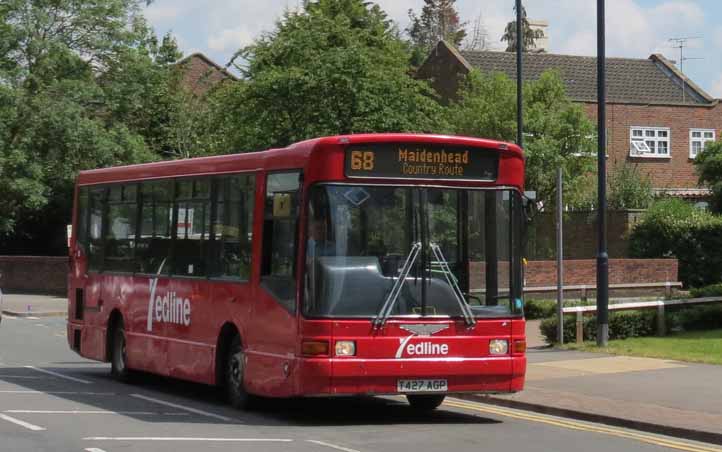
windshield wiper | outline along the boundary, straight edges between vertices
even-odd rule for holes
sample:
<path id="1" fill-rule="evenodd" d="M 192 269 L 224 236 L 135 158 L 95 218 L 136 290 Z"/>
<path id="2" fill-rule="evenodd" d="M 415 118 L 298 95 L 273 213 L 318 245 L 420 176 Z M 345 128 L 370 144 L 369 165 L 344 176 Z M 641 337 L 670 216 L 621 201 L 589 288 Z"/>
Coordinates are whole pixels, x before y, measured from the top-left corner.
<path id="1" fill-rule="evenodd" d="M 381 309 L 375 318 L 373 324 L 375 329 L 381 328 L 385 323 L 389 316 L 401 292 L 404 283 L 419 254 L 422 247 L 421 242 L 416 242 L 413 245 L 401 269 L 399 277 L 395 282 L 384 303 Z"/>
<path id="2" fill-rule="evenodd" d="M 460 308 L 468 326 L 474 326 L 476 322 L 474 315 L 463 294 L 454 276 L 449 267 L 448 262 L 445 258 L 439 245 L 432 242 L 430 246 L 435 257 L 440 266 L 443 273 L 447 281 L 452 288 L 456 300 Z"/>

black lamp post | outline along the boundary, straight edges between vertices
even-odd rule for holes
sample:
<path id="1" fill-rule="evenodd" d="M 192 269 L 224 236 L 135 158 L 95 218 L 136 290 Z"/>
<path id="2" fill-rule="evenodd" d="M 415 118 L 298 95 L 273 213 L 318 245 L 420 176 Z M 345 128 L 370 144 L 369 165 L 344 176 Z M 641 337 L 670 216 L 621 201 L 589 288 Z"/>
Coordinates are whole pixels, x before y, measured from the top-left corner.
<path id="1" fill-rule="evenodd" d="M 606 221 L 607 204 L 606 197 L 606 95 L 605 84 L 606 80 L 605 65 L 605 0 L 597 0 L 597 39 L 598 43 L 597 56 L 598 111 L 598 220 L 597 289 L 597 345 L 601 347 L 607 347 L 608 337 L 608 263 Z"/>

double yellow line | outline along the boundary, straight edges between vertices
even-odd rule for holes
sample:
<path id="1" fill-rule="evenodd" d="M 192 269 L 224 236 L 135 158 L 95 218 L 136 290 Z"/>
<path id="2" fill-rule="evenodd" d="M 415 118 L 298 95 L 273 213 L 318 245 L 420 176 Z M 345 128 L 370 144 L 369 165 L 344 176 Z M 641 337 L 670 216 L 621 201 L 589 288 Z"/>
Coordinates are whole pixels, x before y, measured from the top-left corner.
<path id="1" fill-rule="evenodd" d="M 598 425 L 578 422 L 551 417 L 484 405 L 452 398 L 448 398 L 444 405 L 447 406 L 497 415 L 555 426 L 568 429 L 598 433 L 623 438 L 630 439 L 650 444 L 691 452 L 722 452 L 722 449 L 668 439 L 661 437 Z"/>

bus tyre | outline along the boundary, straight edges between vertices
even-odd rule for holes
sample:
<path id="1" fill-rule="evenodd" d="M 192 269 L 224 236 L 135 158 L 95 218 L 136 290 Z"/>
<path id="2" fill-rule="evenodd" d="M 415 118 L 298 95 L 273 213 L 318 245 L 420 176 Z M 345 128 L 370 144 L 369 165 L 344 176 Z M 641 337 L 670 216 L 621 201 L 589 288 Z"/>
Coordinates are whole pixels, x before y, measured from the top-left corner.
<path id="1" fill-rule="evenodd" d="M 431 394 L 425 394 L 423 395 L 406 395 L 408 401 L 412 408 L 418 411 L 430 411 L 435 409 L 441 405 L 445 399 L 445 395 Z"/>
<path id="2" fill-rule="evenodd" d="M 245 390 L 243 381 L 244 377 L 245 361 L 245 356 L 242 349 L 240 337 L 237 334 L 232 341 L 228 350 L 228 354 L 225 362 L 226 366 L 225 373 L 225 389 L 227 399 L 231 406 L 237 409 L 244 409 L 249 407 L 250 396 Z"/>
<path id="3" fill-rule="evenodd" d="M 131 373 L 127 366 L 126 342 L 123 321 L 119 320 L 113 330 L 112 335 L 111 358 L 111 375 L 116 379 L 122 382 L 128 382 L 130 379 Z"/>

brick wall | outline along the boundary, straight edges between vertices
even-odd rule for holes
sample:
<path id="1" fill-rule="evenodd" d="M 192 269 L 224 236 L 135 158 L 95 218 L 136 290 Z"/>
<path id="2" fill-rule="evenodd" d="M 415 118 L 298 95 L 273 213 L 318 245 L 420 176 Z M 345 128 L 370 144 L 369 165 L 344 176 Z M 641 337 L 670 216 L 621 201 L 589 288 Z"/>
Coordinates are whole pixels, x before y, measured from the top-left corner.
<path id="1" fill-rule="evenodd" d="M 625 163 L 637 164 L 641 173 L 650 175 L 654 188 L 698 188 L 698 181 L 693 162 L 689 157 L 689 138 L 690 128 L 715 129 L 715 137 L 719 140 L 722 129 L 722 108 L 718 104 L 713 107 L 692 106 L 608 104 L 607 109 L 608 151 L 608 170 L 612 171 L 616 164 Z M 631 126 L 654 127 L 670 127 L 670 158 L 661 158 L 629 157 Z M 587 114 L 596 123 L 597 103 L 586 103 L 585 107 Z"/>
<path id="2" fill-rule="evenodd" d="M 609 259 L 609 284 L 678 282 L 678 261 L 674 259 Z M 564 285 L 583 285 L 594 286 L 596 282 L 596 259 L 572 259 L 564 261 Z M 539 261 L 529 261 L 525 270 L 525 287 L 540 287 L 553 286 L 557 284 L 557 268 L 555 260 L 541 260 Z M 476 289 L 485 288 L 485 262 L 471 262 L 470 267 L 470 289 Z M 509 270 L 508 263 L 499 262 L 499 287 L 508 288 Z"/>
<path id="3" fill-rule="evenodd" d="M 5 292 L 38 293 L 65 295 L 67 291 L 68 257 L 26 256 L 0 256 L 0 272 L 3 276 L 0 280 L 0 288 Z"/>
<path id="4" fill-rule="evenodd" d="M 609 284 L 673 282 L 678 281 L 678 261 L 674 259 L 609 259 Z M 596 259 L 585 259 L 583 260 L 564 260 L 564 285 L 596 285 Z M 525 273 L 526 287 L 552 286 L 557 284 L 556 271 L 556 261 L 529 261 Z"/>

